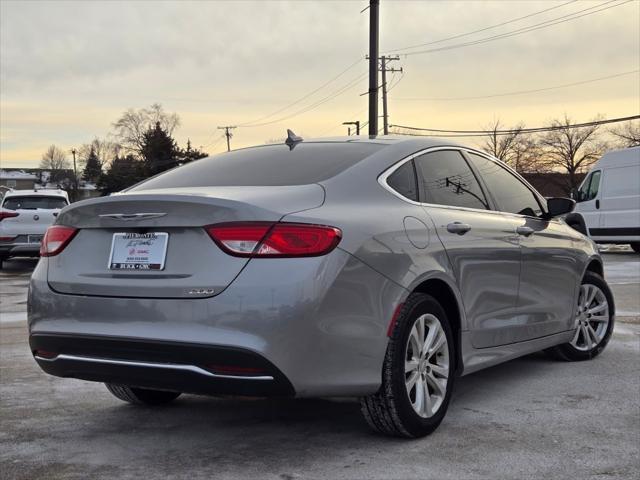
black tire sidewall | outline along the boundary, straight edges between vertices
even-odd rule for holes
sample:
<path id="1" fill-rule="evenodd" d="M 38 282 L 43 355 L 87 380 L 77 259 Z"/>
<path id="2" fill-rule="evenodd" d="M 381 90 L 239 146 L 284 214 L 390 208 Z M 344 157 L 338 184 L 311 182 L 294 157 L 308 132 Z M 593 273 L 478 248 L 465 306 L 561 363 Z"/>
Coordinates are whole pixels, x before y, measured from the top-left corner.
<path id="1" fill-rule="evenodd" d="M 407 301 L 394 330 L 391 373 L 391 387 L 395 401 L 397 413 L 406 429 L 412 436 L 422 436 L 432 431 L 440 424 L 446 413 L 453 389 L 456 355 L 453 333 L 446 314 L 440 304 L 432 296 L 425 294 L 412 294 L 412 298 Z M 424 314 L 432 314 L 438 319 L 445 333 L 449 349 L 450 374 L 448 379 L 445 397 L 438 411 L 432 417 L 424 418 L 417 414 L 413 408 L 406 390 L 405 377 L 405 359 L 407 342 L 413 326 L 418 317 Z"/>

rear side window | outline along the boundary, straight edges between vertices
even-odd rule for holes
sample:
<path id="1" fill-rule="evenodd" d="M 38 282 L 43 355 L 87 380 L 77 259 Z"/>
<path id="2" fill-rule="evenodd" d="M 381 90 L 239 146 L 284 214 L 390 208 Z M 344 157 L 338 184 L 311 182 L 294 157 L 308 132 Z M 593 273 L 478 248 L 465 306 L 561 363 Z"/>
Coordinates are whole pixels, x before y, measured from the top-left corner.
<path id="1" fill-rule="evenodd" d="M 479 209 L 488 209 L 489 205 L 473 172 L 460 152 L 452 150 L 444 150 L 425 154 L 415 159 L 418 176 L 427 197 L 427 202 L 436 204 Z"/>
<path id="2" fill-rule="evenodd" d="M 38 196 L 13 196 L 5 199 L 3 204 L 3 208 L 11 210 L 24 209 L 60 209 L 64 207 L 68 204 L 66 199 L 60 197 Z"/>
<path id="3" fill-rule="evenodd" d="M 414 165 L 412 161 L 408 161 L 392 173 L 386 180 L 389 187 L 390 187 L 398 193 L 406 198 L 414 201 L 418 201 L 418 195 L 417 180 Z"/>
<path id="4" fill-rule="evenodd" d="M 272 186 L 299 185 L 316 183 L 333 177 L 383 148 L 386 145 L 367 143 L 307 143 L 301 142 L 291 150 L 285 145 L 275 145 L 239 150 L 195 161 L 152 178 L 134 187 L 130 191 L 178 187 L 236 186 Z"/>
<path id="5" fill-rule="evenodd" d="M 500 211 L 529 216 L 539 216 L 542 212 L 540 205 L 532 191 L 519 179 L 498 163 L 476 154 L 469 153 L 469 157 L 478 170 L 480 175 L 485 182 L 489 191 L 494 197 L 500 207 Z"/>

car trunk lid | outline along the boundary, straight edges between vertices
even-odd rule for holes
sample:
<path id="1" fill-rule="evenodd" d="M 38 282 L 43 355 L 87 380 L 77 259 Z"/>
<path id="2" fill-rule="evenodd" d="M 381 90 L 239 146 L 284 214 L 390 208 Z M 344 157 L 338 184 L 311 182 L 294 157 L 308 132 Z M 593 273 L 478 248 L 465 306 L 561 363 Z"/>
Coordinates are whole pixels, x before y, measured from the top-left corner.
<path id="1" fill-rule="evenodd" d="M 324 200 L 324 190 L 318 185 L 280 187 L 232 187 L 169 189 L 120 194 L 78 203 L 63 209 L 56 224 L 71 226 L 79 229 L 72 241 L 60 254 L 49 258 L 48 281 L 54 291 L 67 294 L 147 298 L 199 298 L 217 295 L 231 283 L 247 263 L 249 259 L 231 256 L 221 250 L 211 239 L 203 227 L 212 224 L 239 221 L 259 221 L 276 222 L 287 214 L 320 206 Z M 118 235 L 120 240 L 113 242 L 116 234 L 129 234 L 137 244 L 144 244 L 145 235 L 166 236 L 166 250 L 163 268 L 141 269 L 114 269 L 112 260 L 128 253 L 121 250 L 129 247 L 123 235 Z"/>

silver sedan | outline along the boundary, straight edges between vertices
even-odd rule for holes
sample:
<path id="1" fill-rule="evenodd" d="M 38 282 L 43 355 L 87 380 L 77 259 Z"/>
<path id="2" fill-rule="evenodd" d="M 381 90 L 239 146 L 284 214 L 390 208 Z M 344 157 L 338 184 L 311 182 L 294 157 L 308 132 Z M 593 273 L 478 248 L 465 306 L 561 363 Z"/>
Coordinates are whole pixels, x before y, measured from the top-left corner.
<path id="1" fill-rule="evenodd" d="M 30 346 L 36 362 L 47 374 L 103 382 L 116 397 L 135 404 L 165 404 L 183 393 L 299 396 L 359 396 L 366 421 L 379 432 L 415 438 L 432 432 L 445 417 L 455 378 L 541 349 L 562 360 L 588 360 L 599 354 L 609 341 L 614 325 L 614 302 L 603 276 L 602 260 L 568 198 L 545 199 L 507 165 L 476 150 L 438 140 L 352 137 L 303 141 L 291 136 L 285 144 L 247 148 L 192 162 L 109 197 L 79 202 L 64 208 L 42 242 L 41 259 L 34 272 L 29 291 Z"/>

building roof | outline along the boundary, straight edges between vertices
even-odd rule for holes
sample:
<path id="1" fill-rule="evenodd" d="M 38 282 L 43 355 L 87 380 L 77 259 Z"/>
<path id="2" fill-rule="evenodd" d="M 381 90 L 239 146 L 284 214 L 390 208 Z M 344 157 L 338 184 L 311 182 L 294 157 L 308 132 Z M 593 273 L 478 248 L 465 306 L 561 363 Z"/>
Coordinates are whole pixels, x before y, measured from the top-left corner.
<path id="1" fill-rule="evenodd" d="M 22 170 L 0 170 L 0 179 L 3 180 L 7 179 L 20 180 L 35 180 L 38 178 L 34 174 L 26 172 Z"/>

